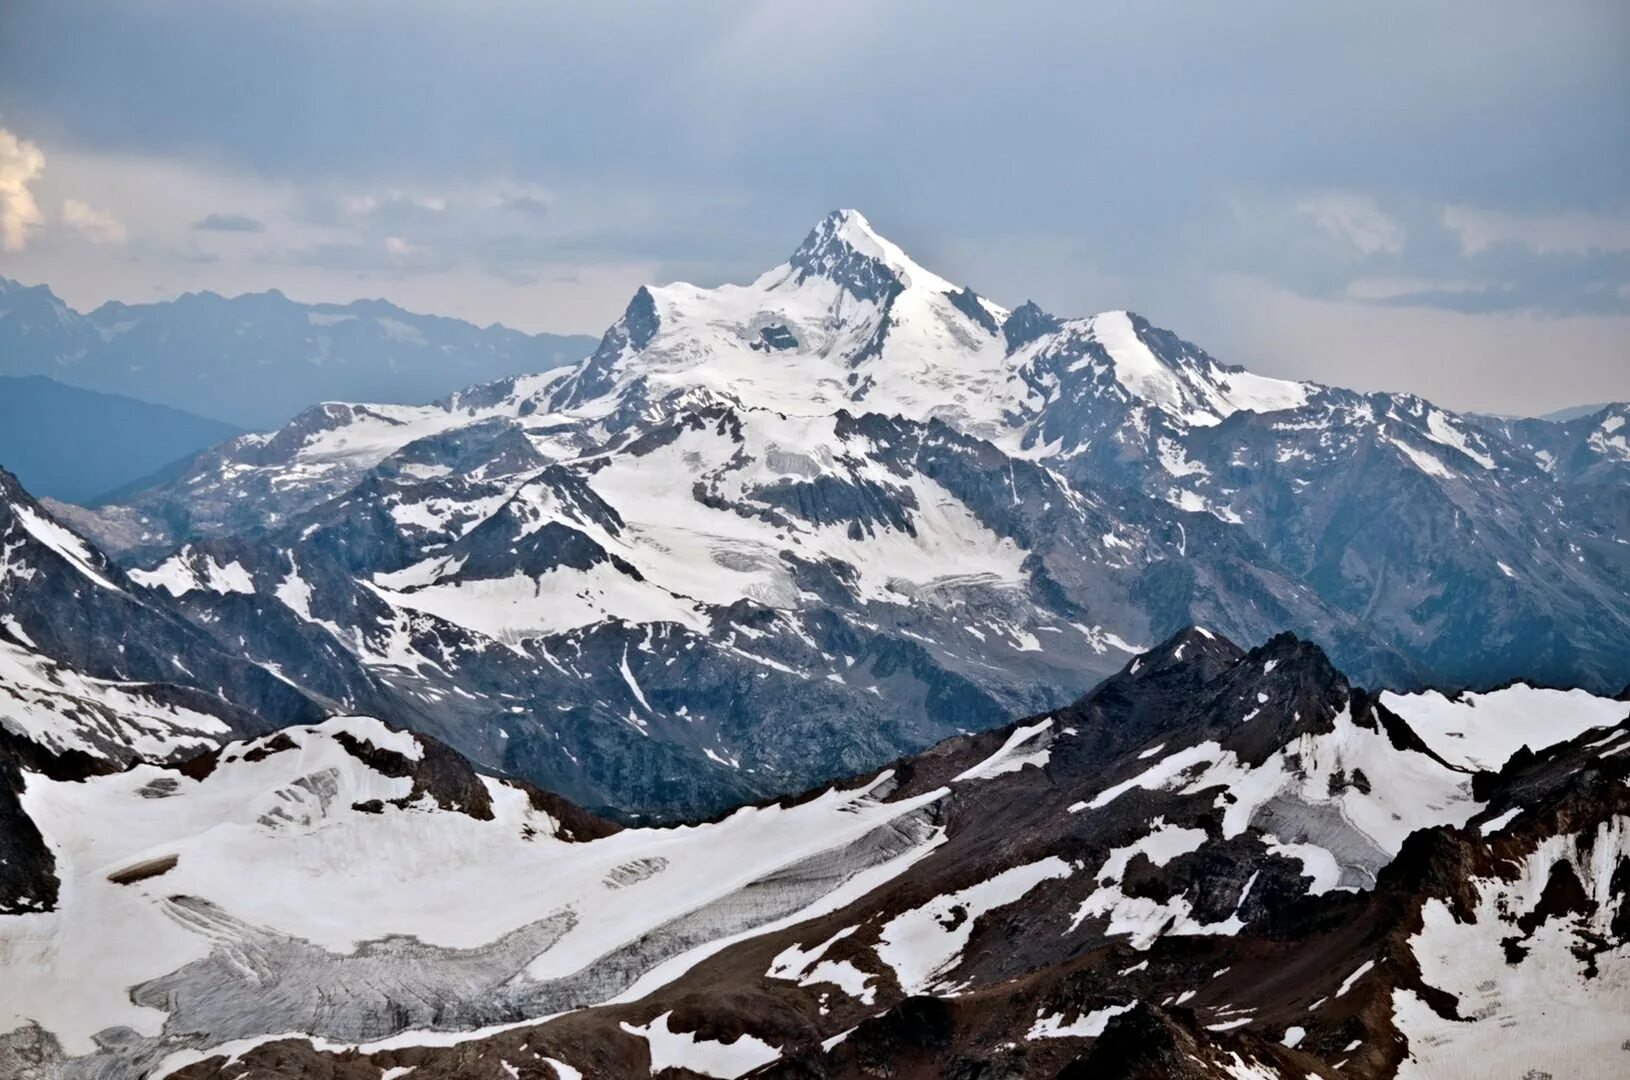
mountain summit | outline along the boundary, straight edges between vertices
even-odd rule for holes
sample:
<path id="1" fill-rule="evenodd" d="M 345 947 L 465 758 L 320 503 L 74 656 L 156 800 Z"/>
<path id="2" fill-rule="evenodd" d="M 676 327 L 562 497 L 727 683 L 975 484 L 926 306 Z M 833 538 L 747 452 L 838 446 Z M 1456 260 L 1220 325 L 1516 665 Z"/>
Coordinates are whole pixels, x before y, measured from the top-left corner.
<path id="1" fill-rule="evenodd" d="M 833 210 L 815 226 L 787 262 L 803 275 L 820 276 L 840 283 L 864 281 L 868 276 L 883 281 L 891 279 L 900 288 L 918 287 L 940 292 L 955 292 L 956 286 L 918 265 L 898 246 L 877 232 L 861 212 L 853 209 Z"/>
<path id="2" fill-rule="evenodd" d="M 1014 313 L 920 266 L 855 210 L 836 210 L 821 220 L 787 261 L 747 284 L 705 289 L 682 283 L 641 290 L 586 365 L 561 385 L 551 402 L 556 409 L 649 410 L 675 394 L 692 401 L 696 395 L 796 415 L 869 410 L 916 420 L 940 419 L 1017 451 L 1052 444 L 1052 452 L 1075 449 L 1086 439 L 1123 428 L 1132 409 L 1156 409 L 1161 429 L 1211 425 L 1241 409 L 1270 411 L 1301 406 L 1319 389 L 1314 386 L 1265 378 L 1228 367 L 1130 312 L 1114 311 L 1083 319 L 1059 319 L 1028 303 Z"/>

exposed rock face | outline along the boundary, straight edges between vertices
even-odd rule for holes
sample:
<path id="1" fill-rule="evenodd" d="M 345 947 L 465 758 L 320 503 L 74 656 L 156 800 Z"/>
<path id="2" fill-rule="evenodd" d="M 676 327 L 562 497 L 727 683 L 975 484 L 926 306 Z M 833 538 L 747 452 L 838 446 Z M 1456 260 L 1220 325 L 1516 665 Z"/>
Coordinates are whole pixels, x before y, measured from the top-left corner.
<path id="1" fill-rule="evenodd" d="M 1431 1075 L 1448 1061 L 1605 1076 L 1619 1071 L 1630 949 L 1630 705 L 1519 687 L 1474 699 L 1374 695 L 1351 685 L 1316 646 L 1286 634 L 1248 651 L 1209 630 L 1187 629 L 1140 656 L 1077 703 L 988 733 L 958 737 L 857 780 L 679 828 L 619 830 L 525 789 L 476 776 L 444 746 L 353 717 L 227 746 L 205 767 L 148 769 L 63 784 L 30 773 L 22 808 L 68 860 L 54 871 L 75 889 L 83 912 L 117 901 L 132 930 L 171 935 L 173 956 L 116 948 L 81 973 L 70 948 L 41 977 L 75 982 L 80 1004 L 0 1037 L 0 1058 L 26 1077 L 139 1070 L 166 1058 L 178 1077 L 377 1075 L 411 1067 L 418 1076 L 859 1076 L 1368 1077 Z M 163 1023 L 117 1031 L 118 1005 L 97 987 L 126 981 Z M 321 865 L 298 903 L 281 900 L 288 876 Z M 285 1036 L 292 1029 L 344 1044 L 389 1038 L 387 1045 L 346 1050 Z M 240 882 L 233 869 L 253 851 L 260 881 Z M 400 896 L 438 896 L 437 917 Z M 1472 743 L 1499 768 L 1467 767 Z M 86 932 L 63 913 L 62 942 Z"/>
<path id="2" fill-rule="evenodd" d="M 189 620 L 172 604 L 154 601 L 113 562 L 60 523 L 0 469 L 0 727 L 34 741 L 56 755 L 75 750 L 117 763 L 175 757 L 230 737 L 318 719 L 324 712 L 321 700 L 260 667 Z"/>

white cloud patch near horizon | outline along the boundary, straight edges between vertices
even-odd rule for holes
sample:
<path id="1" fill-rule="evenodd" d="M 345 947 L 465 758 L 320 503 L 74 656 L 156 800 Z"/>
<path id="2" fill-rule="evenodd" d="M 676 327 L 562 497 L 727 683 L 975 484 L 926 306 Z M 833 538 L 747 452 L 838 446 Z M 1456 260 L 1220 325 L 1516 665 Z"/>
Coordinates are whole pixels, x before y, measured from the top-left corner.
<path id="1" fill-rule="evenodd" d="M 1459 237 L 1462 251 L 1468 255 L 1475 255 L 1502 244 L 1513 244 L 1541 254 L 1630 251 L 1630 215 L 1582 214 L 1521 215 L 1480 209 L 1464 205 L 1448 205 L 1442 211 L 1443 224 Z"/>
<path id="2" fill-rule="evenodd" d="M 1326 192 L 1304 197 L 1295 203 L 1295 212 L 1312 220 L 1326 234 L 1351 245 L 1364 255 L 1397 254 L 1403 250 L 1406 237 L 1404 228 L 1381 208 L 1373 197 L 1346 192 Z"/>
<path id="3" fill-rule="evenodd" d="M 404 192 L 387 185 L 371 194 L 338 183 L 332 190 L 298 186 L 237 171 L 155 155 L 99 152 L 45 146 L 50 167 L 28 186 L 40 214 L 26 247 L 0 262 L 0 275 L 30 284 L 44 284 L 76 310 L 87 311 L 111 299 L 138 304 L 205 290 L 231 295 L 277 289 L 302 302 L 340 302 L 379 296 L 414 311 L 525 330 L 597 335 L 616 318 L 638 287 L 665 276 L 658 262 L 634 252 L 601 252 L 547 240 L 514 275 L 501 278 L 474 256 L 453 249 L 483 221 L 511 236 L 523 225 L 541 227 L 550 217 L 537 211 L 519 215 L 507 200 L 519 192 L 541 200 L 544 188 L 505 179 L 466 187 Z M 645 209 L 629 214 L 622 198 L 587 207 L 581 194 L 568 192 L 575 213 L 552 222 L 553 235 L 571 239 L 576 229 L 651 218 Z M 60 208 L 71 199 L 83 205 L 82 223 L 98 215 L 127 226 L 123 246 L 93 246 L 58 213 L 44 214 L 43 207 Z M 256 223 L 252 230 L 199 229 L 200 210 L 213 207 Z M 426 215 L 417 230 L 443 218 L 442 232 L 394 231 L 394 210 Z M 314 194 L 339 216 L 312 214 Z"/>
<path id="4" fill-rule="evenodd" d="M 66 227 L 94 243 L 103 244 L 120 244 L 126 240 L 127 231 L 122 222 L 108 212 L 94 208 L 80 199 L 68 198 L 62 203 L 61 220 Z"/>
<path id="5" fill-rule="evenodd" d="M 41 225 L 43 216 L 29 186 L 44 172 L 45 157 L 36 145 L 4 128 L 0 128 L 0 250 L 21 251 L 26 247 L 30 232 Z"/>

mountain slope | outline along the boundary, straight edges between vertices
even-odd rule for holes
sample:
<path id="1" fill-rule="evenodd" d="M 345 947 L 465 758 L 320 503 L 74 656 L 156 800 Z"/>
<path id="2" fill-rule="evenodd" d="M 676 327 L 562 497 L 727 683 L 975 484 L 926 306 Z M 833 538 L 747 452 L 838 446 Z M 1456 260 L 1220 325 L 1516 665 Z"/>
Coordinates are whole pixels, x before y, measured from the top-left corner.
<path id="1" fill-rule="evenodd" d="M 66 1067 L 197 1077 L 413 1071 L 422 1077 L 647 1076 L 669 1066 L 708 1076 L 988 1075 L 1262 1077 L 1440 1075 L 1449 1060 L 1477 1069 L 1605 1077 L 1619 1071 L 1629 971 L 1630 704 L 1516 687 L 1472 700 L 1376 696 L 1350 685 L 1316 647 L 1284 635 L 1250 651 L 1193 628 L 1140 655 L 1079 703 L 989 733 L 957 738 L 874 774 L 693 826 L 615 830 L 534 793 L 477 777 L 439 745 L 354 716 L 226 747 L 201 767 L 150 767 L 70 784 L 27 770 L 19 805 L 55 850 L 75 904 L 0 922 L 30 989 L 0 988 L 0 1062 L 27 1077 Z"/>
<path id="2" fill-rule="evenodd" d="M 43 286 L 27 287 L 0 277 L 0 375 L 43 375 L 74 386 L 169 405 L 252 429 L 274 428 L 317 402 L 342 399 L 416 404 L 463 387 L 520 372 L 539 371 L 577 362 L 594 344 L 587 338 L 518 332 L 497 325 L 482 328 L 454 319 L 410 313 L 379 299 L 340 304 L 301 304 L 273 291 L 227 298 L 211 293 L 189 293 L 171 301 L 131 305 L 112 301 L 85 315 L 68 308 Z"/>
<path id="3" fill-rule="evenodd" d="M 1056 473 L 942 425 L 876 417 L 798 418 L 719 404 L 684 409 L 583 454 L 554 417 L 486 422 L 413 442 L 379 464 L 349 492 L 267 529 L 190 545 L 135 579 L 181 604 L 209 631 L 304 685 L 324 678 L 319 656 L 286 632 L 290 622 L 339 643 L 378 678 L 437 714 L 427 729 L 488 766 L 505 768 L 586 803 L 647 812 L 708 812 L 746 797 L 779 794 L 1064 700 L 1116 669 L 1136 644 L 1200 617 L 1241 635 L 1268 636 L 1289 620 L 1310 626 L 1406 685 L 1410 663 L 1261 559 L 1261 553 L 1206 515 L 1188 514 L 1174 528 L 1166 505 L 1127 493 L 1113 501 L 1068 487 Z M 238 617 L 249 602 L 293 618 Z"/>
<path id="4" fill-rule="evenodd" d="M 170 463 L 240 434 L 239 429 L 218 421 L 124 397 L 81 390 L 40 376 L 0 377 L 0 460 L 36 496 L 82 504 L 145 476 Z"/>
<path id="5" fill-rule="evenodd" d="M 72 750 L 119 766 L 134 760 L 174 758 L 230 737 L 320 718 L 324 710 L 312 696 L 227 649 L 169 605 L 150 601 L 126 573 L 51 516 L 0 469 L 0 702 L 0 725 L 59 754 Z"/>

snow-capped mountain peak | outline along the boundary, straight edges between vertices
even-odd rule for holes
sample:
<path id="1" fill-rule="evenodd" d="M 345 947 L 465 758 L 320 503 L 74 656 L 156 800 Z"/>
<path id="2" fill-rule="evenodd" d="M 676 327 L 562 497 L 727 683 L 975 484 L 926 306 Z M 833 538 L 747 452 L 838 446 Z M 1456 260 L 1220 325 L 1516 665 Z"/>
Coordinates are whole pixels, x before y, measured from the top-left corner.
<path id="1" fill-rule="evenodd" d="M 831 212 L 816 225 L 788 261 L 800 281 L 809 276 L 822 276 L 848 286 L 864 299 L 876 298 L 878 288 L 886 288 L 890 282 L 900 288 L 917 288 L 943 293 L 959 291 L 957 286 L 915 262 L 903 249 L 877 232 L 861 212 L 853 209 L 839 209 Z"/>
<path id="2" fill-rule="evenodd" d="M 1096 367 L 1112 377 L 1130 404 L 1160 409 L 1169 417 L 1193 426 L 1210 426 L 1239 411 L 1271 412 L 1303 406 L 1316 388 L 1309 384 L 1255 375 L 1239 367 L 1222 364 L 1198 348 L 1155 326 L 1131 311 L 1117 310 L 1061 323 L 1056 330 L 1041 336 L 1023 359 L 1033 368 L 1061 355 L 1065 362 L 1058 375 L 1078 374 Z"/>
<path id="3" fill-rule="evenodd" d="M 641 290 L 595 352 L 561 387 L 551 402 L 555 410 L 606 415 L 630 408 L 642 410 L 676 392 L 698 393 L 791 415 L 829 415 L 839 410 L 896 413 L 918 420 L 937 415 L 960 418 L 964 428 L 992 433 L 1003 425 L 1003 415 L 1018 387 L 999 332 L 1008 312 L 918 265 L 855 211 L 835 211 L 819 222 L 789 259 L 748 284 L 706 289 L 682 282 Z"/>
<path id="4" fill-rule="evenodd" d="M 1197 348 L 1125 310 L 1063 320 L 1028 302 L 1013 313 L 921 266 L 854 210 L 836 210 L 819 221 L 788 260 L 747 284 L 707 289 L 684 283 L 640 289 L 594 355 L 561 385 L 550 404 L 580 417 L 646 415 L 678 393 L 794 415 L 829 415 L 839 409 L 945 421 L 960 430 L 1014 448 L 1076 449 L 1096 434 L 1124 431 L 1142 441 L 1150 437 L 1149 412 L 1155 429 L 1208 427 L 1241 410 L 1274 411 L 1303 406 L 1316 389 L 1308 384 L 1265 378 L 1220 363 Z"/>

